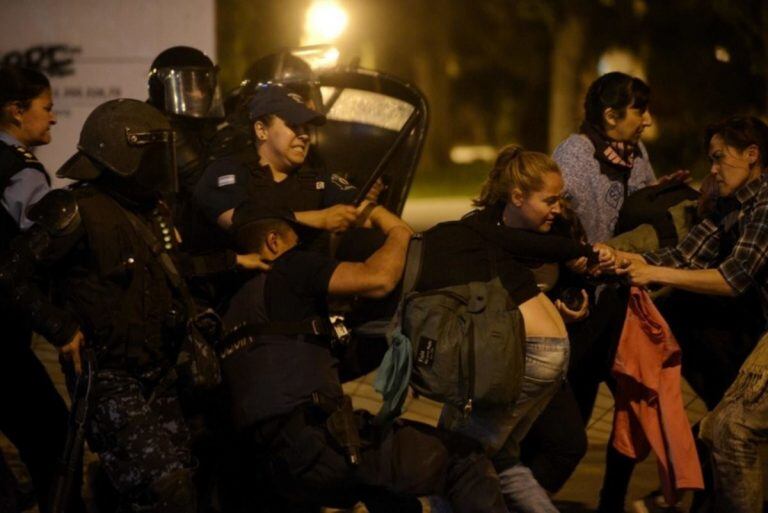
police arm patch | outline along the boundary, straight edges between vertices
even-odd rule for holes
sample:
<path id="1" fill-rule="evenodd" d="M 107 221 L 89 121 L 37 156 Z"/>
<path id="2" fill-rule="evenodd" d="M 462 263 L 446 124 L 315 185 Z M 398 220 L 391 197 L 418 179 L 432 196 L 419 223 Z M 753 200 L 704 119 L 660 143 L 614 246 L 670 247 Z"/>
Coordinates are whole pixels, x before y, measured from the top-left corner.
<path id="1" fill-rule="evenodd" d="M 335 173 L 331 175 L 331 182 L 337 186 L 340 190 L 345 191 L 350 190 L 354 190 L 356 187 L 350 183 L 347 179 L 338 174 Z"/>
<path id="2" fill-rule="evenodd" d="M 233 174 L 229 174 L 227 175 L 222 175 L 217 178 L 217 183 L 218 187 L 222 187 L 236 184 L 236 176 Z"/>

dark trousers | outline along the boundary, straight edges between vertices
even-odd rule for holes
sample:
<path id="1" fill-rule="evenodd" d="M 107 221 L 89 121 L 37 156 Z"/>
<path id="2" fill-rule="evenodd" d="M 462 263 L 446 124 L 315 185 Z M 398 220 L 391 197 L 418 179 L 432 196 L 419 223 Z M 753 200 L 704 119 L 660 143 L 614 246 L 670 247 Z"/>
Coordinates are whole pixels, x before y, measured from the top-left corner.
<path id="1" fill-rule="evenodd" d="M 0 349 L 0 429 L 16 447 L 30 474 L 41 512 L 49 511 L 50 493 L 58 462 L 65 444 L 68 424 L 68 413 L 65 403 L 55 388 L 42 364 L 30 349 L 31 331 L 25 323 L 19 321 L 19 317 L 9 315 L 7 310 L 0 323 L 5 331 Z"/>
<path id="2" fill-rule="evenodd" d="M 441 495 L 447 499 L 456 513 L 481 512 L 506 512 L 497 476 L 491 463 L 472 441 L 421 424 L 399 422 L 383 433 L 370 433 L 362 450 L 361 462 L 357 466 L 349 464 L 344 452 L 328 432 L 322 415 L 301 407 L 289 416 L 263 424 L 253 430 L 252 447 L 259 452 L 254 458 L 269 461 L 275 490 L 286 498 L 314 504 L 347 506 L 359 500 L 365 502 L 370 511 L 390 511 L 398 496 L 403 498 L 402 504 L 409 504 L 407 499 L 419 496 Z M 361 424 L 367 424 L 365 415 L 356 414 Z M 401 507 L 398 511 L 410 511 Z"/>
<path id="3" fill-rule="evenodd" d="M 564 485 L 586 453 L 588 444 L 584 422 L 579 411 L 578 404 L 569 384 L 566 381 L 534 423 L 521 445 L 520 460 L 529 468 L 540 485 L 550 493 L 556 493 Z"/>

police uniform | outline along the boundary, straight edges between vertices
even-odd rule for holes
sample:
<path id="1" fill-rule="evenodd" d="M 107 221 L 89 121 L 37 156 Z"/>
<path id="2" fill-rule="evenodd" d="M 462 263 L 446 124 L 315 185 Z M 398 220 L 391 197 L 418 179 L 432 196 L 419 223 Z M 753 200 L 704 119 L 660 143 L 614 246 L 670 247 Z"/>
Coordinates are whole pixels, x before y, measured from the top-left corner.
<path id="1" fill-rule="evenodd" d="M 313 168 L 305 160 L 301 166 L 288 170 L 282 169 L 288 176 L 280 182 L 274 180 L 270 166 L 262 166 L 258 148 L 249 143 L 236 154 L 212 162 L 206 170 L 202 179 L 196 188 L 194 198 L 210 224 L 215 226 L 220 215 L 247 202 L 253 202 L 260 208 L 274 209 L 279 216 L 294 218 L 294 213 L 322 209 L 338 204 L 352 204 L 357 190 L 341 176 Z M 271 115 L 279 118 L 288 126 L 305 128 L 311 125 L 320 126 L 327 120 L 324 115 L 307 107 L 301 96 L 280 85 L 270 83 L 259 85 L 247 106 L 248 118 L 252 124 L 264 120 Z M 329 237 L 321 235 L 320 231 L 306 227 L 299 227 L 299 236 L 308 244 L 319 250 L 325 249 Z"/>
<path id="2" fill-rule="evenodd" d="M 229 247 L 228 240 L 218 227 L 210 224 L 194 200 L 195 190 L 202 178 L 209 161 L 209 138 L 214 129 L 211 125 L 213 120 L 188 119 L 177 116 L 165 114 L 174 129 L 177 171 L 179 186 L 175 207 L 175 221 L 182 236 L 182 250 L 195 254 L 200 254 Z M 207 287 L 199 295 L 211 294 Z"/>
<path id="3" fill-rule="evenodd" d="M 29 323 L 19 309 L 12 306 L 4 294 L 0 311 L 0 323 L 5 331 L 0 354 L 0 429 L 15 445 L 31 476 L 41 510 L 47 511 L 50 490 L 57 461 L 65 445 L 68 413 L 65 403 L 56 390 L 45 369 L 30 347 L 32 331 Z M 0 249 L 7 250 L 12 239 L 33 224 L 26 216 L 27 207 L 35 203 L 50 190 L 49 179 L 42 165 L 29 150 L 7 133 L 0 131 L 0 188 L 3 192 L 0 213 Z M 82 503 L 75 508 L 82 511 Z"/>
<path id="4" fill-rule="evenodd" d="M 295 212 L 324 209 L 337 204 L 352 204 L 358 190 L 341 176 L 304 165 L 295 170 L 281 182 L 275 182 L 269 167 L 260 164 L 259 156 L 255 148 L 250 147 L 237 154 L 214 161 L 209 165 L 194 192 L 194 200 L 203 213 L 208 222 L 215 225 L 220 215 L 247 202 L 253 202 L 264 208 L 272 208 L 282 215 L 292 217 Z M 299 227 L 300 237 L 311 245 L 322 245 L 320 231 L 306 227 Z"/>
<path id="5" fill-rule="evenodd" d="M 98 453 L 114 486 L 133 503 L 153 502 L 149 489 L 158 482 L 165 486 L 171 475 L 176 487 L 189 486 L 184 470 L 191 465 L 187 445 L 188 434 L 179 409 L 173 382 L 166 378 L 175 361 L 180 329 L 184 323 L 180 304 L 155 258 L 134 231 L 123 212 L 125 207 L 95 187 L 85 186 L 70 192 L 49 193 L 36 208 L 77 212 L 77 216 L 62 225 L 62 229 L 35 227 L 20 239 L 0 272 L 20 303 L 26 304 L 36 330 L 57 346 L 66 345 L 79 328 L 96 355 L 96 370 L 90 404 L 89 445 Z M 30 261 L 45 269 L 52 278 L 57 301 L 51 303 L 29 283 L 32 279 Z M 167 219 L 147 213 L 143 216 L 161 238 Z"/>
<path id="6" fill-rule="evenodd" d="M 36 204 L 30 215 L 37 224 L 14 242 L 11 252 L 0 263 L 0 283 L 30 315 L 35 329 L 56 346 L 66 345 L 79 329 L 84 334 L 87 346 L 96 356 L 87 422 L 89 446 L 96 451 L 125 508 L 149 512 L 186 513 L 196 512 L 196 494 L 192 481 L 189 434 L 179 405 L 175 367 L 181 342 L 186 332 L 188 315 L 180 285 L 173 280 L 158 254 L 162 251 L 180 269 L 203 274 L 235 266 L 232 252 L 202 265 L 188 261 L 177 250 L 170 212 L 157 201 L 157 194 L 140 186 L 163 172 L 158 145 L 163 144 L 170 155 L 171 130 L 167 120 L 151 106 L 134 100 L 115 100 L 99 106 L 86 121 L 80 136 L 79 152 L 63 166 L 60 175 L 81 180 L 71 191 L 53 191 Z M 52 281 L 52 300 L 34 285 L 41 274 Z M 148 151 L 153 157 L 152 166 L 146 166 Z M 170 157 L 165 170 L 171 174 Z M 151 245 L 145 234 L 151 233 Z"/>
<path id="7" fill-rule="evenodd" d="M 386 431 L 374 428 L 364 415 L 346 410 L 337 370 L 338 363 L 329 350 L 331 339 L 327 326 L 323 327 L 327 314 L 326 301 L 329 281 L 339 262 L 316 252 L 293 248 L 276 259 L 270 272 L 254 275 L 233 297 L 223 319 L 228 335 L 222 350 L 224 376 L 231 394 L 235 423 L 249 441 L 251 450 L 269 460 L 274 487 L 286 497 L 320 505 L 345 505 L 362 499 L 371 511 L 388 511 L 376 508 L 379 500 L 398 498 L 412 497 L 437 494 L 446 496 L 456 512 L 506 511 L 500 493 L 498 480 L 489 461 L 467 440 L 440 433 L 427 426 L 399 422 Z M 342 428 L 351 424 L 365 427 L 353 433 Z M 356 446 L 355 438 L 361 434 L 360 443 Z"/>

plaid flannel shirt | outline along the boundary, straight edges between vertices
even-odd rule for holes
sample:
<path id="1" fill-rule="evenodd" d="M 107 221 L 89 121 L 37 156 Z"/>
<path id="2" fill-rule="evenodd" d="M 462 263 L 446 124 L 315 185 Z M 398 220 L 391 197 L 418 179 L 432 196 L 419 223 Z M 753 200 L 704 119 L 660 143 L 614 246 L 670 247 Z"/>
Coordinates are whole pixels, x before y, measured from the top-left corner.
<path id="1" fill-rule="evenodd" d="M 729 230 L 728 216 L 721 222 L 706 219 L 693 227 L 684 239 L 674 248 L 664 248 L 643 255 L 649 264 L 669 267 L 695 269 L 717 268 L 725 280 L 738 295 L 754 285 L 759 290 L 764 314 L 768 317 L 768 276 L 766 272 L 768 260 L 768 175 L 764 174 L 761 177 L 746 184 L 736 192 L 735 197 L 741 205 L 735 226 L 738 230 L 736 242 L 727 255 L 722 249 L 723 238 Z"/>

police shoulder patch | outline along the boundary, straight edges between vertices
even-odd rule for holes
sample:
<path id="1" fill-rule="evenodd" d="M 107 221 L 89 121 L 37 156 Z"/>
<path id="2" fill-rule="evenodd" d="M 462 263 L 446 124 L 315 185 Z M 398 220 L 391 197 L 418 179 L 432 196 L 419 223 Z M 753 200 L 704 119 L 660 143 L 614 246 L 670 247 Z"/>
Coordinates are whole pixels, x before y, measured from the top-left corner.
<path id="1" fill-rule="evenodd" d="M 331 182 L 337 186 L 340 189 L 344 191 L 351 190 L 355 189 L 355 186 L 350 183 L 347 179 L 338 174 L 335 173 L 331 175 Z"/>
<path id="2" fill-rule="evenodd" d="M 228 174 L 226 175 L 222 175 L 217 178 L 217 183 L 218 187 L 222 187 L 236 184 L 236 176 L 233 174 Z"/>

